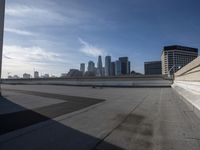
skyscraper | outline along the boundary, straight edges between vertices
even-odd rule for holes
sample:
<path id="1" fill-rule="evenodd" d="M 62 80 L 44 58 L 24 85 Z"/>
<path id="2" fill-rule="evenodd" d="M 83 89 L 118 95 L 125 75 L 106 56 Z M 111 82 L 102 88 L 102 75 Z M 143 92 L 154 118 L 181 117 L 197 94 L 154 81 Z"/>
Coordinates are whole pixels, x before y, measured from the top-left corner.
<path id="1" fill-rule="evenodd" d="M 31 77 L 31 75 L 26 73 L 23 74 L 23 79 L 30 79 Z"/>
<path id="2" fill-rule="evenodd" d="M 94 72 L 95 70 L 95 63 L 93 61 L 89 61 L 88 64 L 88 71 L 90 72 Z"/>
<path id="3" fill-rule="evenodd" d="M 128 57 L 120 57 L 119 60 L 121 63 L 121 74 L 123 75 L 127 75 L 128 74 L 129 66 Z"/>
<path id="4" fill-rule="evenodd" d="M 162 52 L 161 61 L 162 59 L 162 74 L 164 75 L 168 74 L 166 75 L 172 74 L 179 70 L 179 69 L 187 64 L 193 60 L 198 56 L 198 49 L 196 48 L 187 47 L 183 46 L 175 45 L 171 45 L 173 46 L 165 46 Z"/>
<path id="5" fill-rule="evenodd" d="M 115 76 L 115 62 L 111 62 L 111 67 L 110 76 Z"/>
<path id="6" fill-rule="evenodd" d="M 127 72 L 128 70 L 127 74 L 130 75 L 131 71 L 131 63 L 132 62 L 128 61 L 128 65 Z"/>
<path id="7" fill-rule="evenodd" d="M 39 72 L 38 71 L 34 71 L 34 78 L 39 78 Z"/>
<path id="8" fill-rule="evenodd" d="M 116 76 L 120 76 L 122 71 L 121 68 L 121 61 L 119 60 L 118 59 L 115 63 L 115 74 Z"/>
<path id="9" fill-rule="evenodd" d="M 80 70 L 83 74 L 85 71 L 85 63 L 81 63 L 80 66 Z"/>
<path id="10" fill-rule="evenodd" d="M 105 76 L 110 76 L 111 72 L 111 56 L 106 56 L 105 59 Z"/>
<path id="11" fill-rule="evenodd" d="M 97 68 L 97 76 L 102 76 L 102 60 L 101 56 L 98 57 Z"/>

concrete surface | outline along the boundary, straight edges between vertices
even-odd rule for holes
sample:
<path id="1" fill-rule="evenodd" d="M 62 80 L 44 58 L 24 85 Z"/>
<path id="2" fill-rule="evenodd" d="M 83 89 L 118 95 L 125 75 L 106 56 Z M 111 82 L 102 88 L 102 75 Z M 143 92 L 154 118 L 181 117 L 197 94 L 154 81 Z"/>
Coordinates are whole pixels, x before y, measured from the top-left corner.
<path id="1" fill-rule="evenodd" d="M 184 103 L 176 92 L 171 88 L 102 88 L 80 87 L 57 86 L 41 85 L 3 85 L 3 92 L 4 98 L 0 101 L 0 105 L 9 110 L 1 113 L 0 118 L 5 115 L 11 114 L 28 110 L 37 117 L 42 118 L 40 122 L 27 125 L 26 127 L 17 129 L 6 133 L 0 136 L 0 150 L 7 150 L 18 149 L 41 150 L 45 149 L 54 150 L 64 150 L 68 149 L 72 150 L 99 149 L 103 150 L 108 149 L 116 149 L 123 150 L 127 149 L 142 150 L 187 150 L 191 149 L 196 150 L 200 150 L 200 131 L 200 121 L 193 111 Z M 66 100 L 64 94 L 68 99 L 69 102 L 73 96 L 83 98 L 84 100 L 79 99 L 81 103 L 85 100 L 87 104 L 87 98 L 91 98 L 91 101 L 100 101 L 98 102 L 71 112 L 48 117 L 48 113 L 44 114 L 35 111 L 38 107 L 33 100 L 41 99 L 42 107 L 56 105 Z M 47 96 L 47 93 L 53 94 L 55 96 Z M 32 102 L 36 106 L 31 109 Z M 50 103 L 47 102 L 50 98 Z M 25 102 L 27 98 L 28 103 Z M 11 107 L 15 110 L 10 109 Z M 62 95 L 61 97 L 57 95 Z"/>

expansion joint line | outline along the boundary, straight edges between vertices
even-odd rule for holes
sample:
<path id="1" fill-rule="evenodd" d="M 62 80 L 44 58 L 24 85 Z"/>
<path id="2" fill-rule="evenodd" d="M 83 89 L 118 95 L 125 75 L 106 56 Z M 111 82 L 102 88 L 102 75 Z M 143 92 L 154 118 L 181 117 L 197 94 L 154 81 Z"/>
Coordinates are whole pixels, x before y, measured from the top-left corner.
<path id="1" fill-rule="evenodd" d="M 94 150 L 98 150 L 96 148 L 110 135 L 118 128 L 125 122 L 128 118 L 139 106 L 143 104 L 146 99 L 149 95 L 148 94 L 141 100 L 142 101 L 138 103 L 127 115 L 121 122 L 117 125 L 109 132 L 101 139 L 95 144 L 93 148 L 90 149 Z"/>

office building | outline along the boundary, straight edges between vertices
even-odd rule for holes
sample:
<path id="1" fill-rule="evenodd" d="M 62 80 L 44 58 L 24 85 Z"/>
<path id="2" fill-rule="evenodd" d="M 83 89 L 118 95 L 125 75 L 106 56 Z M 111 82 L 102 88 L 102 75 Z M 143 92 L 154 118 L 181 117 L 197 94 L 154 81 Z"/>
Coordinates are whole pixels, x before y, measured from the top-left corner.
<path id="1" fill-rule="evenodd" d="M 102 67 L 102 76 L 105 76 L 105 67 Z"/>
<path id="2" fill-rule="evenodd" d="M 81 63 L 80 66 L 80 70 L 83 74 L 85 71 L 85 63 Z"/>
<path id="3" fill-rule="evenodd" d="M 97 69 L 97 76 L 102 76 L 103 71 L 102 73 L 103 70 L 102 69 L 102 60 L 101 56 L 98 56 Z"/>
<path id="4" fill-rule="evenodd" d="M 115 74 L 116 76 L 120 76 L 122 71 L 121 68 L 121 61 L 119 60 L 118 59 L 115 63 Z"/>
<path id="5" fill-rule="evenodd" d="M 105 59 L 105 76 L 110 76 L 111 72 L 111 56 L 106 56 Z"/>
<path id="6" fill-rule="evenodd" d="M 38 71 L 34 71 L 34 78 L 39 78 L 39 72 Z"/>
<path id="7" fill-rule="evenodd" d="M 41 77 L 45 78 L 49 78 L 50 77 L 49 74 L 45 74 Z"/>
<path id="8" fill-rule="evenodd" d="M 9 79 L 19 79 L 21 78 L 17 75 L 15 75 L 13 76 L 9 75 L 8 78 Z"/>
<path id="9" fill-rule="evenodd" d="M 23 76 L 24 79 L 30 79 L 31 77 L 31 75 L 26 73 L 24 73 Z"/>
<path id="10" fill-rule="evenodd" d="M 145 75 L 161 75 L 162 74 L 161 61 L 148 61 L 150 62 L 145 62 L 144 65 L 144 71 Z"/>
<path id="11" fill-rule="evenodd" d="M 111 67 L 110 76 L 115 76 L 115 62 L 111 62 Z"/>
<path id="12" fill-rule="evenodd" d="M 128 74 L 128 70 L 129 66 L 128 57 L 120 57 L 119 60 L 121 63 L 121 75 L 127 75 Z M 129 72 L 129 74 L 130 74 L 130 73 Z"/>
<path id="13" fill-rule="evenodd" d="M 128 70 L 127 74 L 130 75 L 131 73 L 131 63 L 132 62 L 128 61 L 128 67 L 127 72 Z"/>
<path id="14" fill-rule="evenodd" d="M 69 77 L 81 77 L 82 76 L 82 72 L 80 70 L 76 69 L 70 69 L 67 75 Z"/>
<path id="15" fill-rule="evenodd" d="M 193 60 L 198 56 L 198 49 L 196 48 L 187 47 L 183 46 L 175 45 L 171 45 L 173 46 L 165 46 L 163 49 L 161 57 L 162 65 L 162 74 L 165 75 L 171 75 L 173 74 L 182 67 L 184 66 Z"/>
<path id="16" fill-rule="evenodd" d="M 93 61 L 89 61 L 88 64 L 88 71 L 90 72 L 94 72 L 95 70 L 95 63 Z"/>

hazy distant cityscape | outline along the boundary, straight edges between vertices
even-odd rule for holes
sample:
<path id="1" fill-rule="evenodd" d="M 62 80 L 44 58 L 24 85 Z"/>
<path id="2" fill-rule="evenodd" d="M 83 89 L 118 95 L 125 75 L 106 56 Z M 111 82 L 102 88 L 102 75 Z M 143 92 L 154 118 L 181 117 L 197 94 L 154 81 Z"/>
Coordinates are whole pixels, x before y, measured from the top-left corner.
<path id="1" fill-rule="evenodd" d="M 86 67 L 86 63 L 80 63 L 80 67 L 79 69 L 75 68 L 72 68 L 67 72 L 60 75 L 61 78 L 72 77 L 107 77 L 120 76 L 124 76 L 143 75 L 140 73 L 136 72 L 133 70 L 131 70 L 131 63 L 135 63 L 130 61 L 128 57 L 119 57 L 118 60 L 112 60 L 111 56 L 105 56 L 105 59 L 98 55 L 98 59 L 96 64 L 96 66 L 94 61 L 89 60 Z M 152 61 L 144 62 L 144 75 L 172 75 L 181 68 L 186 65 L 193 60 L 198 57 L 198 49 L 196 48 L 188 47 L 177 45 L 172 45 L 170 46 L 164 46 L 164 47 L 161 54 L 161 60 Z M 39 78 L 56 78 L 56 76 L 47 74 L 41 74 L 37 71 L 34 70 L 33 77 L 31 74 L 25 73 L 23 75 L 22 79 Z M 17 75 L 12 76 L 8 74 L 8 79 L 17 79 L 21 78 Z M 103 60 L 105 65 L 103 67 Z"/>

